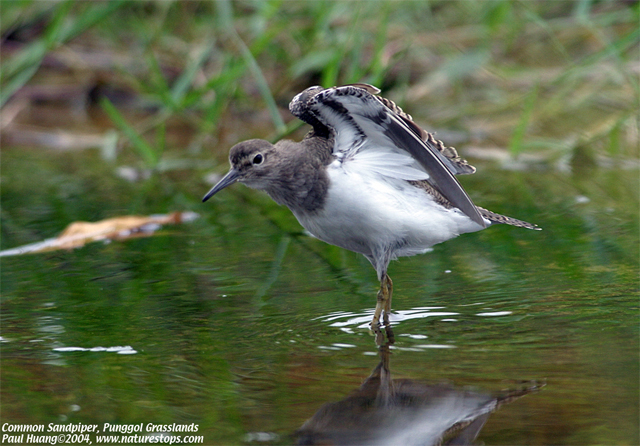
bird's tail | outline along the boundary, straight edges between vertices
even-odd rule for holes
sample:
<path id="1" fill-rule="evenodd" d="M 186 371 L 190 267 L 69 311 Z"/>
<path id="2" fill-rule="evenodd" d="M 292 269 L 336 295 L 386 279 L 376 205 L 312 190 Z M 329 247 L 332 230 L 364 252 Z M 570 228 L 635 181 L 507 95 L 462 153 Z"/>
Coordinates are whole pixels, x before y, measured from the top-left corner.
<path id="1" fill-rule="evenodd" d="M 537 225 L 533 224 L 520 220 L 510 217 L 499 214 L 493 212 L 477 206 L 477 208 L 483 218 L 488 219 L 493 224 L 506 224 L 514 226 L 519 227 L 535 230 L 542 230 Z"/>

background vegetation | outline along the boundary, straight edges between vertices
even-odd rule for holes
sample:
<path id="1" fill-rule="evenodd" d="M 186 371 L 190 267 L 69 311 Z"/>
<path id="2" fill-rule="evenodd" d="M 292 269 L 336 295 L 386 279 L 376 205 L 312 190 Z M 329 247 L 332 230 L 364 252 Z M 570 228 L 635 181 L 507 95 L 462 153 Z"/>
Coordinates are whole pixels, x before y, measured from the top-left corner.
<path id="1" fill-rule="evenodd" d="M 634 1 L 213 1 L 114 1 L 0 1 L 1 54 L 1 249 L 52 238 L 73 221 L 189 210 L 202 214 L 194 223 L 162 229 L 156 236 L 66 251 L 1 258 L 2 420 L 7 422 L 198 423 L 209 444 L 290 444 L 289 435 L 326 402 L 342 399 L 358 386 L 375 365 L 375 345 L 355 320 L 368 317 L 377 286 L 375 273 L 364 258 L 306 237 L 290 212 L 257 192 L 236 185 L 203 206 L 199 199 L 226 168 L 228 147 L 245 138 L 301 138 L 307 129 L 286 110 L 290 99 L 307 86 L 367 82 L 377 85 L 417 121 L 478 166 L 478 174 L 460 179 L 475 202 L 489 209 L 539 224 L 544 231 L 493 228 L 436 246 L 433 252 L 392 263 L 397 340 L 392 361 L 395 377 L 454 382 L 492 391 L 509 387 L 514 380 L 547 379 L 545 390 L 511 404 L 490 417 L 480 440 L 490 444 L 638 444 L 638 211 L 639 7 Z M 137 354 L 58 349 L 130 346 Z"/>
<path id="2" fill-rule="evenodd" d="M 636 1 L 560 1 L 292 2 L 288 1 L 142 2 L 45 2 L 19 1 L 2 3 L 3 64 L 1 101 L 6 116 L 22 116 L 19 101 L 54 101 L 99 104 L 99 110 L 77 135 L 70 129 L 69 137 L 84 136 L 89 129 L 105 138 L 76 144 L 108 146 L 115 143 L 119 153 L 136 153 L 143 165 L 161 170 L 175 167 L 176 158 L 195 155 L 206 159 L 215 148 L 219 161 L 230 142 L 254 136 L 281 137 L 300 125 L 285 110 L 290 97 L 313 83 L 329 86 L 355 82 L 373 83 L 414 114 L 425 127 L 443 132 L 440 136 L 463 147 L 501 149 L 513 155 L 566 168 L 573 162 L 598 164 L 607 156 L 628 161 L 637 159 L 637 142 L 639 9 Z M 21 129 L 8 126 L 5 144 Z M 41 131 L 54 133 L 59 129 L 46 126 Z M 118 132 L 103 136 L 107 128 L 116 128 Z M 506 155 L 487 151 L 486 156 Z"/>

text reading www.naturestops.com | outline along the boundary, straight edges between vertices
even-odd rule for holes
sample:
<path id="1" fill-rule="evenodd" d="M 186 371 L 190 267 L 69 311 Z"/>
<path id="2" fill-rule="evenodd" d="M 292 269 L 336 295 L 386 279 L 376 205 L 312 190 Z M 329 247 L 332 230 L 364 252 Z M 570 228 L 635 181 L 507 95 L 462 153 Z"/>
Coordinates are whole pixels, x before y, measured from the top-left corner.
<path id="1" fill-rule="evenodd" d="M 204 437 L 196 435 L 180 435 L 184 433 L 197 433 L 199 427 L 196 423 L 184 424 L 173 423 L 169 424 L 145 423 L 129 424 L 113 424 L 109 423 L 97 424 L 71 423 L 28 424 L 4 423 L 1 428 L 2 439 L 0 444 L 93 444 L 94 440 L 98 444 L 106 443 L 113 444 L 200 444 L 204 442 Z"/>

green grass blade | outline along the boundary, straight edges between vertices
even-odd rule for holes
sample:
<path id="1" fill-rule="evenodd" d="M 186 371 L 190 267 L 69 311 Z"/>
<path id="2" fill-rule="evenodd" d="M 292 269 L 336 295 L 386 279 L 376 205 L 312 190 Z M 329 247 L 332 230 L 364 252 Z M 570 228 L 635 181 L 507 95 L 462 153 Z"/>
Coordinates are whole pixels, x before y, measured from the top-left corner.
<path id="1" fill-rule="evenodd" d="M 136 131 L 133 127 L 128 124 L 126 120 L 111 102 L 106 98 L 102 98 L 100 101 L 100 105 L 114 123 L 124 134 L 129 140 L 138 154 L 143 160 L 148 167 L 152 168 L 156 166 L 159 160 L 159 152 L 154 150 Z"/>
<path id="2" fill-rule="evenodd" d="M 39 64 L 35 64 L 31 66 L 24 69 L 7 82 L 0 90 L 0 109 L 7 102 L 9 98 L 29 80 L 35 73 L 39 69 Z M 2 77 L 1 73 L 0 77 Z"/>
<path id="3" fill-rule="evenodd" d="M 524 100 L 524 108 L 519 122 L 512 136 L 509 147 L 509 150 L 512 155 L 516 155 L 522 152 L 523 148 L 523 140 L 534 110 L 538 94 L 539 87 L 537 83 Z"/>
<path id="4" fill-rule="evenodd" d="M 176 105 L 182 106 L 186 95 L 193 82 L 196 75 L 201 68 L 208 59 L 215 46 L 213 39 L 207 39 L 207 42 L 198 55 L 188 63 L 185 69 L 174 83 L 171 89 L 171 98 Z"/>
<path id="5" fill-rule="evenodd" d="M 281 116 L 274 98 L 271 92 L 267 81 L 254 56 L 233 26 L 232 14 L 230 2 L 226 1 L 219 1 L 217 5 L 223 21 L 223 25 L 229 35 L 237 45 L 244 61 L 255 79 L 258 89 L 266 105 L 270 116 L 278 132 L 286 132 L 286 126 Z"/>
<path id="6" fill-rule="evenodd" d="M 2 80 L 2 91 L 0 95 L 0 107 L 2 107 L 11 96 L 31 79 L 38 69 L 48 51 L 73 38 L 98 23 L 122 5 L 124 1 L 116 0 L 97 5 L 91 4 L 77 17 L 70 21 L 71 12 L 76 2 L 69 0 L 56 7 L 55 12 L 51 21 L 44 32 L 43 37 L 31 43 L 17 55 L 7 62 L 3 62 L 3 67 L 0 76 Z"/>

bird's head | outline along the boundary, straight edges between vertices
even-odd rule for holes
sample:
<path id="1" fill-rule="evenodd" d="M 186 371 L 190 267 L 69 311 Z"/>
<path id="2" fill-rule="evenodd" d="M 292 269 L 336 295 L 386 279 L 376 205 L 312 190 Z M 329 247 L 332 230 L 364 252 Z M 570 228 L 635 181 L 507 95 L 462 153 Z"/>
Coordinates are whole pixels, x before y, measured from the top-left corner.
<path id="1" fill-rule="evenodd" d="M 218 192 L 230 185 L 236 182 L 241 182 L 252 188 L 264 190 L 268 187 L 271 168 L 268 167 L 274 163 L 275 146 L 265 140 L 254 139 L 239 143 L 232 147 L 229 155 L 229 159 L 231 167 L 228 173 L 204 196 L 202 202 L 206 201 Z"/>

